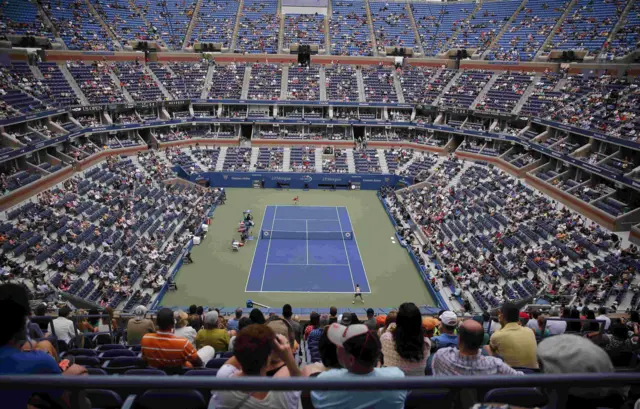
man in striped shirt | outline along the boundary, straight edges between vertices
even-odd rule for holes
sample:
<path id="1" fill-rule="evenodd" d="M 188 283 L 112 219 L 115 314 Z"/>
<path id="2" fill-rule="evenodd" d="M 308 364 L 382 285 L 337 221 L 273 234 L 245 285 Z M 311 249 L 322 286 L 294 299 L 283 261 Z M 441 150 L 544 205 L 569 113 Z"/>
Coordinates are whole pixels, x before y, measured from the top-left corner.
<path id="1" fill-rule="evenodd" d="M 458 348 L 452 347 L 439 349 L 435 354 L 432 362 L 433 374 L 437 376 L 478 375 L 523 375 L 523 373 L 515 370 L 498 358 L 490 356 L 483 356 L 480 350 L 484 336 L 484 330 L 481 324 L 470 319 L 463 322 L 458 329 Z"/>
<path id="2" fill-rule="evenodd" d="M 149 367 L 160 368 L 199 367 L 203 366 L 203 362 L 198 353 L 187 338 L 175 336 L 173 332 L 175 323 L 173 310 L 166 308 L 162 308 L 157 315 L 157 332 L 144 335 L 141 341 L 141 350 L 143 359 L 147 362 Z"/>

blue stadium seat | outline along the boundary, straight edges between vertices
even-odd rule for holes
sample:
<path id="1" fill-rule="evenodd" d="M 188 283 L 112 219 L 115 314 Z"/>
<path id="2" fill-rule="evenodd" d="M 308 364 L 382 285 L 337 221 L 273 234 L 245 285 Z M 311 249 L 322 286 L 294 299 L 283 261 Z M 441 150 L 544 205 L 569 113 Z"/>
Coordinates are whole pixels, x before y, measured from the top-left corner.
<path id="1" fill-rule="evenodd" d="M 204 399 L 201 393 L 197 391 L 161 390 L 149 390 L 135 400 L 135 407 L 141 409 L 172 409 L 176 408 L 185 409 L 203 409 L 207 408 L 207 404 Z"/>
<path id="2" fill-rule="evenodd" d="M 547 397 L 542 392 L 535 388 L 497 388 L 487 392 L 484 397 L 483 402 L 492 403 L 499 403 L 523 407 L 542 407 L 547 404 Z"/>

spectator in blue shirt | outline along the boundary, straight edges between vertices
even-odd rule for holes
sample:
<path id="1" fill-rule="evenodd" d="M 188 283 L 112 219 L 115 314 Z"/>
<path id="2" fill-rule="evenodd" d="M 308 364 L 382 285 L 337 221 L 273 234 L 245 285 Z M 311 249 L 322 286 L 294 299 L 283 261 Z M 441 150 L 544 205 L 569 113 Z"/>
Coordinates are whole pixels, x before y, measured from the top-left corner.
<path id="1" fill-rule="evenodd" d="M 239 328 L 238 327 L 239 320 L 241 319 L 242 315 L 242 310 L 243 309 L 239 308 L 235 310 L 235 318 L 232 319 L 227 322 L 227 326 L 226 327 L 229 331 L 233 330 L 237 332 L 238 332 Z"/>
<path id="2" fill-rule="evenodd" d="M 361 379 L 384 378 L 403 378 L 404 374 L 398 367 L 388 367 L 382 368 L 376 367 L 379 361 L 381 353 L 381 345 L 377 333 L 369 330 L 365 324 L 355 324 L 348 327 L 335 323 L 328 327 L 327 334 L 329 340 L 336 345 L 338 361 L 344 369 L 332 369 L 318 374 L 318 379 Z M 407 394 L 407 390 L 398 390 L 385 389 L 381 390 L 360 392 L 340 390 L 318 391 L 311 391 L 312 406 L 317 409 L 350 409 L 357 408 L 380 409 L 403 409 Z"/>
<path id="3" fill-rule="evenodd" d="M 457 318 L 456 314 L 450 311 L 444 311 L 439 318 L 441 323 L 440 330 L 440 335 L 432 338 L 436 348 L 437 349 L 449 347 L 456 347 L 458 344 L 458 337 L 455 333 L 457 324 Z"/>
<path id="4" fill-rule="evenodd" d="M 0 286 L 0 310 L 3 311 L 4 320 L 3 330 L 0 334 L 0 375 L 53 374 L 60 374 L 62 371 L 55 358 L 38 348 L 29 338 L 27 333 L 28 329 L 27 325 L 30 312 L 27 292 L 23 286 L 12 284 L 5 284 Z M 31 396 L 35 391 L 1 391 L 0 398 L 3 409 L 22 409 L 26 408 Z M 86 373 L 86 369 L 76 364 L 68 368 L 69 374 L 75 374 Z M 62 394 L 52 392 L 46 394 L 55 400 Z M 22 351 L 24 343 L 30 351 Z"/>

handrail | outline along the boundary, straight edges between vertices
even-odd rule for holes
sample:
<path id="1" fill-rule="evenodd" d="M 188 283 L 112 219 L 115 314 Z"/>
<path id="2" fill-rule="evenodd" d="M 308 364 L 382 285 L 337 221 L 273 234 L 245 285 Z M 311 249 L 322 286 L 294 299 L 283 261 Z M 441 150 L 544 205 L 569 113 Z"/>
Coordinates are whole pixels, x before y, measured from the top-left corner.
<path id="1" fill-rule="evenodd" d="M 199 389 L 256 391 L 321 390 L 359 390 L 442 389 L 457 390 L 472 388 L 498 387 L 502 388 L 515 387 L 565 387 L 578 385 L 582 388 L 589 387 L 620 387 L 628 385 L 640 385 L 640 373 L 607 373 L 605 377 L 601 372 L 587 374 L 567 374 L 555 375 L 534 374 L 523 376 L 461 376 L 388 378 L 380 379 L 373 378 L 363 379 L 348 378 L 334 379 L 310 378 L 277 378 L 255 377 L 216 378 L 208 376 L 178 377 L 129 377 L 125 378 L 114 376 L 69 377 L 51 375 L 0 375 L 0 390 L 32 390 L 36 388 L 63 388 L 67 390 L 98 389 L 114 389 L 126 391 L 167 388 L 174 389 Z"/>

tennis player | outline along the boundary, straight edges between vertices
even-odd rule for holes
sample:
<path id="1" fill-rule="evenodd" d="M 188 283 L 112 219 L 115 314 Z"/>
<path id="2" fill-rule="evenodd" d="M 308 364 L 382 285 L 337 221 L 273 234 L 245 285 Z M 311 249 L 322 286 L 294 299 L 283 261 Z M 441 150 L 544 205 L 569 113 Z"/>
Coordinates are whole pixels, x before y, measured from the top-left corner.
<path id="1" fill-rule="evenodd" d="M 352 303 L 353 304 L 355 304 L 355 299 L 359 297 L 363 304 L 364 302 L 361 291 L 359 285 L 360 284 L 356 284 L 355 290 L 354 299 Z"/>
<path id="2" fill-rule="evenodd" d="M 297 196 L 293 198 L 293 201 L 294 205 L 297 205 L 299 201 L 299 197 Z"/>

